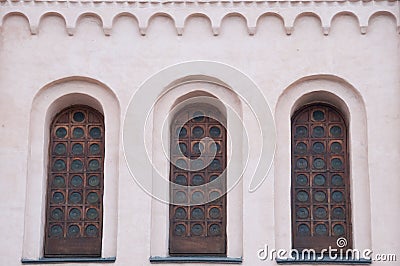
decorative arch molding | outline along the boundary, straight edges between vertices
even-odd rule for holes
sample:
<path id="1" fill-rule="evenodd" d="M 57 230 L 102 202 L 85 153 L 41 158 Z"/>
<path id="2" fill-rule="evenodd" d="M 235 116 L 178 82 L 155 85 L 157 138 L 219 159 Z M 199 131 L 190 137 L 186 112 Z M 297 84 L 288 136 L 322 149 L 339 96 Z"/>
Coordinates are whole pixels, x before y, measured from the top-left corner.
<path id="1" fill-rule="evenodd" d="M 277 132 L 277 146 L 274 166 L 275 176 L 275 220 L 276 248 L 292 249 L 291 230 L 291 200 L 290 196 L 291 182 L 291 118 L 295 111 L 305 105 L 316 103 L 326 103 L 336 107 L 344 114 L 349 131 L 350 187 L 351 193 L 353 236 L 353 247 L 360 250 L 372 248 L 371 238 L 370 184 L 369 178 L 368 157 L 367 117 L 364 100 L 358 90 L 348 82 L 341 78 L 333 75 L 313 75 L 296 80 L 284 90 L 278 99 L 275 110 L 275 117 Z"/>
<path id="2" fill-rule="evenodd" d="M 41 0 L 20 1 L 0 0 L 0 7 L 3 11 L 0 15 L 0 28 L 10 14 L 22 15 L 27 18 L 30 26 L 31 34 L 38 34 L 41 20 L 46 16 L 50 14 L 62 17 L 65 21 L 67 33 L 74 36 L 77 27 L 82 16 L 92 16 L 99 20 L 105 35 L 111 35 L 114 22 L 123 15 L 133 16 L 137 21 L 140 34 L 145 35 L 151 20 L 158 16 L 168 16 L 173 22 L 176 28 L 177 35 L 183 35 L 187 18 L 199 14 L 200 9 L 203 16 L 208 18 L 211 22 L 213 34 L 218 36 L 222 21 L 226 16 L 234 15 L 243 17 L 247 27 L 249 35 L 255 35 L 257 28 L 257 22 L 261 16 L 272 15 L 282 17 L 286 34 L 290 35 L 295 29 L 295 21 L 300 17 L 312 15 L 320 20 L 323 34 L 328 35 L 334 18 L 346 14 L 351 14 L 356 17 L 362 34 L 367 33 L 370 18 L 378 14 L 395 18 L 398 31 L 400 34 L 400 15 L 399 11 L 400 3 L 394 0 L 386 1 L 375 1 L 367 0 L 345 1 L 341 0 L 333 1 L 320 0 L 298 1 L 276 1 L 266 0 L 262 1 L 248 0 L 242 0 L 230 2 L 214 0 L 190 1 L 182 1 L 178 0 L 166 1 L 159 0 L 153 1 L 141 1 L 133 0 L 119 1 L 115 0 L 85 1 L 49 1 Z"/>
<path id="3" fill-rule="evenodd" d="M 101 254 L 103 258 L 111 258 L 116 256 L 117 244 L 117 220 L 118 180 L 119 172 L 118 168 L 120 125 L 120 108 L 118 99 L 111 89 L 97 80 L 83 77 L 68 77 L 51 82 L 40 89 L 33 99 L 30 114 L 27 167 L 27 181 L 26 192 L 24 237 L 22 255 L 22 260 L 37 260 L 43 257 L 43 250 L 45 215 L 48 149 L 50 124 L 56 114 L 68 106 L 79 104 L 90 106 L 104 115 L 105 129 L 105 141 L 106 145 L 104 167 L 104 201 L 102 250 Z"/>

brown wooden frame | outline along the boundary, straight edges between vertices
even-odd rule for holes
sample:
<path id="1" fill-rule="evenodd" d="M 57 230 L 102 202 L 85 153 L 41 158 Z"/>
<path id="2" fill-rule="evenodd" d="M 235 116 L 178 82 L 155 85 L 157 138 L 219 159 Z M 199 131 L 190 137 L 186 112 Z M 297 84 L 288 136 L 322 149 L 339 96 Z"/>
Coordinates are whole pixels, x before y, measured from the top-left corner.
<path id="1" fill-rule="evenodd" d="M 44 257 L 63 257 L 84 256 L 97 257 L 101 256 L 102 225 L 103 208 L 104 150 L 104 117 L 96 110 L 87 106 L 76 105 L 66 108 L 56 115 L 50 127 L 50 135 L 48 169 L 48 174 L 44 252 Z"/>
<path id="2" fill-rule="evenodd" d="M 291 139 L 292 145 L 292 191 L 291 195 L 292 207 L 292 232 L 293 248 L 298 250 L 307 249 L 313 249 L 317 252 L 329 247 L 338 248 L 336 241 L 341 237 L 346 238 L 348 244 L 343 249 L 352 248 L 352 235 L 350 189 L 348 134 L 347 126 L 342 114 L 334 107 L 324 104 L 313 104 L 302 108 L 295 113 L 292 118 L 292 135 Z"/>

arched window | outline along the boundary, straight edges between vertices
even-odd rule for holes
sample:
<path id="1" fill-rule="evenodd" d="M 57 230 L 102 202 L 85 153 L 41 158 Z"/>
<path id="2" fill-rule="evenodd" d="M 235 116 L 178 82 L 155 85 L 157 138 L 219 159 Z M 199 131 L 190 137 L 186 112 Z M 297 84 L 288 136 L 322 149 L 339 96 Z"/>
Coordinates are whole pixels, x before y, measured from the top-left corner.
<path id="1" fill-rule="evenodd" d="M 103 191 L 104 139 L 104 120 L 102 114 L 92 108 L 85 106 L 73 106 L 65 109 L 55 116 L 50 128 L 47 195 L 44 256 L 49 257 L 82 256 L 101 256 L 101 250 L 103 203 L 102 205 Z"/>
<path id="2" fill-rule="evenodd" d="M 210 106 L 191 106 L 184 109 L 177 114 L 171 124 L 171 154 L 170 177 L 171 182 L 170 191 L 171 195 L 170 214 L 169 247 L 169 253 L 177 255 L 226 255 L 226 196 L 225 192 L 226 186 L 225 170 L 226 166 L 226 131 L 224 118 L 218 110 Z"/>
<path id="3" fill-rule="evenodd" d="M 312 248 L 319 252 L 325 248 L 337 248 L 337 239 L 341 237 L 346 238 L 348 244 L 345 248 L 351 248 L 352 237 L 350 193 L 348 142 L 348 134 L 346 124 L 341 113 L 332 106 L 321 104 L 314 104 L 303 108 L 295 113 L 292 120 L 292 226 L 293 248 L 300 250 Z"/>

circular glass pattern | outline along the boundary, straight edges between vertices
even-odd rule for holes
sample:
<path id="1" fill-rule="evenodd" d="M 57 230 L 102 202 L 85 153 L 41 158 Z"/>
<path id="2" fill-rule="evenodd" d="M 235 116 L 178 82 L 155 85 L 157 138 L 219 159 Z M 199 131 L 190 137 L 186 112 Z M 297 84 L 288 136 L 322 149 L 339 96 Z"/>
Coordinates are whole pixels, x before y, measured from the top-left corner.
<path id="1" fill-rule="evenodd" d="M 319 186 L 323 186 L 324 185 L 326 180 L 324 175 L 320 174 L 318 174 L 314 176 L 314 184 Z"/>
<path id="2" fill-rule="evenodd" d="M 177 191 L 175 194 L 175 198 L 178 203 L 182 203 L 187 201 L 187 197 L 185 192 L 181 191 Z"/>
<path id="3" fill-rule="evenodd" d="M 193 128 L 192 133 L 195 138 L 199 138 L 203 136 L 204 135 L 204 131 L 201 127 L 197 126 Z"/>
<path id="4" fill-rule="evenodd" d="M 313 120 L 318 121 L 323 121 L 325 118 L 324 112 L 317 110 L 318 111 L 314 111 L 313 114 Z"/>
<path id="5" fill-rule="evenodd" d="M 59 188 L 60 187 L 65 187 L 65 181 L 64 177 L 60 176 L 55 176 L 53 180 L 53 187 Z"/>
<path id="6" fill-rule="evenodd" d="M 74 155 L 78 155 L 83 154 L 83 145 L 79 143 L 77 143 L 73 145 L 72 148 L 72 152 Z"/>
<path id="7" fill-rule="evenodd" d="M 81 176 L 77 175 L 74 175 L 71 179 L 71 185 L 75 187 L 79 187 L 83 184 L 83 180 Z"/>
<path id="8" fill-rule="evenodd" d="M 295 150 L 296 153 L 303 154 L 307 152 L 307 145 L 305 143 L 301 142 L 297 144 Z"/>
<path id="9" fill-rule="evenodd" d="M 315 142 L 313 145 L 313 151 L 316 153 L 324 153 L 325 149 L 325 145 L 323 143 L 319 142 Z"/>
<path id="10" fill-rule="evenodd" d="M 94 225 L 88 225 L 85 230 L 86 234 L 87 235 L 91 237 L 93 237 L 97 236 L 98 232 L 98 230 L 96 226 Z"/>
<path id="11" fill-rule="evenodd" d="M 326 196 L 325 192 L 320 191 L 316 191 L 318 192 L 315 192 L 314 197 L 315 200 L 319 202 L 321 202 L 325 201 L 326 197 Z"/>
<path id="12" fill-rule="evenodd" d="M 340 186 L 343 185 L 343 180 L 342 176 L 335 174 L 337 175 L 333 175 L 332 178 L 332 184 L 336 186 Z"/>
<path id="13" fill-rule="evenodd" d="M 338 191 L 336 191 L 332 193 L 332 197 L 333 201 L 338 202 L 342 202 L 344 200 L 344 196 L 342 192 Z"/>
<path id="14" fill-rule="evenodd" d="M 90 176 L 88 180 L 88 184 L 93 187 L 96 186 L 98 186 L 100 184 L 100 180 L 98 176 L 94 175 L 93 175 L 91 176 Z"/>
<path id="15" fill-rule="evenodd" d="M 334 219 L 338 219 L 340 220 L 345 218 L 345 214 L 343 209 L 339 207 L 337 207 L 332 210 L 332 215 Z"/>
<path id="16" fill-rule="evenodd" d="M 52 197 L 52 201 L 55 203 L 60 203 L 64 202 L 64 194 L 60 192 L 55 192 Z"/>
<path id="17" fill-rule="evenodd" d="M 98 127 L 94 127 L 90 129 L 89 133 L 92 138 L 97 139 L 101 138 L 102 134 L 101 133 L 101 129 Z"/>
<path id="18" fill-rule="evenodd" d="M 78 127 L 79 128 L 74 128 L 73 131 L 73 138 L 82 138 L 84 135 L 84 130 L 82 128 Z"/>
<path id="19" fill-rule="evenodd" d="M 91 144 L 89 148 L 89 151 L 91 155 L 95 155 L 100 154 L 100 145 L 99 145 L 95 143 L 93 144 Z"/>
<path id="20" fill-rule="evenodd" d="M 342 163 L 341 159 L 337 158 L 335 158 L 331 160 L 331 164 L 333 169 L 337 170 L 342 169 Z"/>
<path id="21" fill-rule="evenodd" d="M 53 169 L 56 171 L 62 171 L 66 169 L 66 165 L 64 161 L 65 160 L 58 159 L 54 162 L 53 167 Z"/>
<path id="22" fill-rule="evenodd" d="M 187 145 L 185 143 L 179 142 L 181 143 L 177 144 L 176 151 L 179 153 L 185 154 L 187 151 Z"/>
<path id="23" fill-rule="evenodd" d="M 216 224 L 212 224 L 209 228 L 209 235 L 212 236 L 216 236 L 220 235 L 221 231 L 220 225 Z"/>
<path id="24" fill-rule="evenodd" d="M 323 137 L 325 135 L 324 128 L 320 126 L 317 126 L 313 128 L 313 134 L 312 132 L 313 137 L 318 137 L 316 138 Z"/>
<path id="25" fill-rule="evenodd" d="M 214 181 L 215 180 L 220 176 L 217 175 L 212 175 L 210 178 L 210 182 Z M 217 181 L 216 180 L 216 182 L 217 182 Z"/>
<path id="26" fill-rule="evenodd" d="M 297 167 L 297 168 L 302 169 L 306 169 L 308 167 L 308 163 L 306 159 L 302 158 L 301 158 L 299 159 L 298 159 L 296 163 Z"/>
<path id="27" fill-rule="evenodd" d="M 174 231 L 175 235 L 180 236 L 184 235 L 186 232 L 186 227 L 182 224 L 177 224 L 174 229 Z"/>
<path id="28" fill-rule="evenodd" d="M 52 227 L 51 225 L 50 231 L 50 235 L 53 236 L 62 236 L 63 232 L 63 230 L 61 226 L 59 225 L 53 225 Z"/>
<path id="29" fill-rule="evenodd" d="M 326 218 L 327 214 L 327 212 L 325 208 L 319 207 L 315 209 L 314 214 L 315 217 L 321 219 Z"/>
<path id="30" fill-rule="evenodd" d="M 80 232 L 80 228 L 76 225 L 70 225 L 68 228 L 68 230 L 67 235 L 71 237 L 75 237 L 79 236 Z"/>
<path id="31" fill-rule="evenodd" d="M 64 215 L 63 211 L 59 208 L 55 208 L 57 209 L 53 209 L 51 213 L 51 217 L 56 220 L 60 220 L 62 219 Z"/>
<path id="32" fill-rule="evenodd" d="M 62 155 L 66 153 L 66 148 L 65 144 L 62 143 L 58 143 L 55 147 L 54 149 L 54 153 L 57 155 Z"/>
<path id="33" fill-rule="evenodd" d="M 216 200 L 220 197 L 220 193 L 217 191 L 212 191 L 209 195 L 210 200 L 212 201 Z"/>
<path id="34" fill-rule="evenodd" d="M 333 142 L 331 145 L 331 152 L 336 153 L 340 153 L 342 150 L 342 145 L 338 142 Z"/>
<path id="35" fill-rule="evenodd" d="M 198 236 L 202 234 L 203 232 L 203 226 L 200 224 L 194 224 L 191 229 L 191 233 L 194 235 Z"/>
<path id="36" fill-rule="evenodd" d="M 192 170 L 199 170 L 204 168 L 204 164 L 203 160 L 199 159 L 195 159 L 197 160 L 193 160 L 191 163 L 191 166 Z"/>
<path id="37" fill-rule="evenodd" d="M 336 137 L 340 137 L 342 133 L 342 131 L 341 127 L 337 126 L 334 126 L 330 128 L 330 132 L 331 136 Z"/>
<path id="38" fill-rule="evenodd" d="M 308 179 L 306 175 L 302 174 L 301 174 L 296 177 L 296 181 L 298 185 L 302 185 L 303 186 L 308 184 Z"/>
<path id="39" fill-rule="evenodd" d="M 308 131 L 306 127 L 304 126 L 298 126 L 297 128 L 296 126 L 296 131 L 295 136 L 298 137 L 307 137 L 308 133 Z"/>
<path id="40" fill-rule="evenodd" d="M 310 235 L 310 229 L 308 225 L 306 224 L 300 224 L 298 227 L 298 234 L 303 236 L 307 236 Z"/>
<path id="41" fill-rule="evenodd" d="M 212 153 L 216 153 L 220 152 L 221 148 L 220 144 L 216 142 L 215 142 L 211 144 L 210 147 L 210 152 Z"/>
<path id="42" fill-rule="evenodd" d="M 187 129 L 185 127 L 181 127 L 177 129 L 176 134 L 179 138 L 182 138 L 187 136 Z"/>
<path id="43" fill-rule="evenodd" d="M 318 235 L 326 235 L 328 231 L 326 225 L 324 224 L 319 224 L 315 226 L 315 233 Z"/>
<path id="44" fill-rule="evenodd" d="M 204 219 L 204 211 L 200 208 L 194 208 L 193 210 L 192 208 L 191 217 L 193 219 L 198 219 L 196 220 L 203 219 Z"/>
<path id="45" fill-rule="evenodd" d="M 75 208 L 74 208 L 72 209 L 71 209 L 69 213 L 69 217 L 73 220 L 76 220 L 80 218 L 81 216 L 81 211 L 79 209 Z"/>
<path id="46" fill-rule="evenodd" d="M 196 122 L 200 122 L 204 121 L 204 113 L 200 111 L 196 111 L 195 113 L 194 111 L 193 117 L 192 115 L 194 121 Z"/>
<path id="47" fill-rule="evenodd" d="M 216 159 L 214 159 L 210 164 L 210 169 L 213 171 L 221 170 L 221 165 L 220 160 Z"/>
<path id="48" fill-rule="evenodd" d="M 214 126 L 210 128 L 209 133 L 211 137 L 215 138 L 220 136 L 221 135 L 221 131 L 219 127 L 215 126 Z"/>
<path id="49" fill-rule="evenodd" d="M 87 218 L 93 220 L 97 218 L 98 218 L 99 215 L 97 210 L 93 208 L 92 208 L 88 209 L 88 210 L 86 214 Z"/>
<path id="50" fill-rule="evenodd" d="M 204 145 L 202 143 L 198 142 L 194 143 L 193 147 L 193 151 L 195 154 L 199 154 L 204 151 Z"/>
<path id="51" fill-rule="evenodd" d="M 309 214 L 309 212 L 307 208 L 301 207 L 299 209 L 298 207 L 297 213 L 297 217 L 301 219 L 305 219 L 308 218 Z"/>
<path id="52" fill-rule="evenodd" d="M 214 219 L 218 219 L 220 216 L 220 210 L 218 208 L 214 207 L 209 210 L 209 214 L 210 218 Z"/>
<path id="53" fill-rule="evenodd" d="M 73 160 L 71 164 L 71 170 L 75 171 L 79 171 L 83 170 L 83 164 L 81 160 L 75 159 L 77 160 Z"/>
<path id="54" fill-rule="evenodd" d="M 298 201 L 303 202 L 304 202 L 308 201 L 309 197 L 308 193 L 305 191 L 300 191 L 297 193 L 297 197 Z"/>
<path id="55" fill-rule="evenodd" d="M 186 176 L 182 175 L 177 175 L 175 178 L 175 183 L 181 185 L 187 185 L 187 181 Z"/>
<path id="56" fill-rule="evenodd" d="M 82 195 L 78 192 L 74 192 L 72 193 L 71 193 L 69 197 L 69 201 L 74 204 L 79 203 L 82 201 Z"/>
<path id="57" fill-rule="evenodd" d="M 185 209 L 181 207 L 180 207 L 176 209 L 175 212 L 175 218 L 180 219 L 185 219 L 187 214 Z"/>
<path id="58" fill-rule="evenodd" d="M 325 167 L 325 163 L 323 159 L 319 158 L 318 158 L 314 160 L 313 163 L 314 168 L 319 169 L 319 170 L 324 168 Z"/>
<path id="59" fill-rule="evenodd" d="M 178 159 L 176 162 L 176 166 L 181 169 L 187 169 L 187 164 L 185 160 L 183 159 Z"/>
<path id="60" fill-rule="evenodd" d="M 99 199 L 99 198 L 98 194 L 94 192 L 90 192 L 87 196 L 87 202 L 91 204 L 97 203 Z"/>
<path id="61" fill-rule="evenodd" d="M 203 202 L 204 198 L 204 197 L 203 193 L 199 191 L 195 191 L 192 195 L 192 201 L 196 203 L 198 203 Z"/>
<path id="62" fill-rule="evenodd" d="M 192 183 L 194 186 L 198 186 L 204 184 L 204 178 L 200 175 L 194 175 L 192 178 Z"/>
<path id="63" fill-rule="evenodd" d="M 95 159 L 91 160 L 89 162 L 89 169 L 90 171 L 94 171 L 99 170 L 100 166 L 100 164 L 99 160 Z"/>
<path id="64" fill-rule="evenodd" d="M 73 115 L 73 120 L 76 122 L 83 122 L 85 118 L 85 117 L 84 113 L 80 112 L 75 112 Z"/>
<path id="65" fill-rule="evenodd" d="M 343 235 L 345 234 L 345 230 L 343 226 L 340 224 L 336 224 L 335 226 L 334 224 L 333 231 L 334 235 L 339 236 Z"/>
<path id="66" fill-rule="evenodd" d="M 66 128 L 62 127 L 59 128 L 58 127 L 55 133 L 57 138 L 63 138 L 67 135 L 67 131 Z"/>

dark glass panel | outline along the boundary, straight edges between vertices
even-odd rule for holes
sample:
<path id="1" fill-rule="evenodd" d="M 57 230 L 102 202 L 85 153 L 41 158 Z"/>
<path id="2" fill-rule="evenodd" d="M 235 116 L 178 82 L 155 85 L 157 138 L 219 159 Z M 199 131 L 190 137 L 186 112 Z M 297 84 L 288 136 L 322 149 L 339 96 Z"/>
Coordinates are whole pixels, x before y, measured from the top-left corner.
<path id="1" fill-rule="evenodd" d="M 342 160 L 338 158 L 335 158 L 331 160 L 331 164 L 333 169 L 337 170 L 342 169 L 342 164 L 343 166 Z"/>
<path id="2" fill-rule="evenodd" d="M 299 209 L 298 207 L 297 214 L 298 218 L 303 219 L 304 219 L 308 218 L 309 214 L 309 212 L 307 208 L 301 207 Z"/>
<path id="3" fill-rule="evenodd" d="M 94 127 L 90 129 L 89 133 L 92 138 L 97 139 L 101 138 L 102 137 L 101 130 L 99 127 Z"/>
<path id="4" fill-rule="evenodd" d="M 198 186 L 204 184 L 204 182 L 205 182 L 203 177 L 200 175 L 194 175 L 192 178 L 192 183 L 194 186 Z"/>
<path id="5" fill-rule="evenodd" d="M 176 166 L 181 169 L 186 169 L 188 168 L 187 165 L 186 161 L 183 159 L 178 159 L 176 162 Z"/>
<path id="6" fill-rule="evenodd" d="M 320 174 L 316 174 L 318 175 L 314 176 L 314 184 L 319 186 L 323 186 L 324 185 L 326 180 L 324 175 Z"/>
<path id="7" fill-rule="evenodd" d="M 204 168 L 204 164 L 203 160 L 199 159 L 195 159 L 197 160 L 193 160 L 192 159 L 191 164 L 192 171 L 200 170 Z"/>
<path id="8" fill-rule="evenodd" d="M 191 214 L 191 218 L 194 219 L 198 220 L 203 219 L 204 219 L 204 211 L 200 208 L 193 208 Z"/>
<path id="9" fill-rule="evenodd" d="M 333 234 L 337 236 L 340 236 L 345 234 L 345 230 L 343 226 L 339 224 L 335 224 L 337 225 L 334 225 L 333 230 Z"/>
<path id="10" fill-rule="evenodd" d="M 176 133 L 179 138 L 183 138 L 187 136 L 187 132 L 186 128 L 182 127 L 181 127 L 179 128 L 178 128 Z"/>
<path id="11" fill-rule="evenodd" d="M 314 198 L 315 200 L 319 202 L 322 202 L 326 200 L 326 193 L 322 191 L 317 191 L 316 193 L 315 191 Z"/>
<path id="12" fill-rule="evenodd" d="M 332 197 L 333 201 L 338 202 L 338 203 L 343 201 L 344 200 L 344 196 L 342 192 L 338 191 L 336 191 L 332 193 Z"/>
<path id="13" fill-rule="evenodd" d="M 314 214 L 315 217 L 321 219 L 326 218 L 327 214 L 327 212 L 325 208 L 319 207 L 315 209 Z"/>
<path id="14" fill-rule="evenodd" d="M 203 152 L 204 151 L 204 147 L 203 143 L 197 142 L 193 145 L 193 151 L 195 154 L 199 154 Z"/>
<path id="15" fill-rule="evenodd" d="M 71 179 L 71 185 L 75 187 L 79 187 L 83 184 L 83 180 L 81 176 L 77 175 L 74 175 Z"/>
<path id="16" fill-rule="evenodd" d="M 340 153 L 342 150 L 342 145 L 338 142 L 333 142 L 331 145 L 331 151 L 334 153 Z"/>
<path id="17" fill-rule="evenodd" d="M 193 135 L 195 138 L 199 138 L 203 136 L 204 135 L 204 131 L 201 127 L 197 126 L 195 127 L 194 127 L 192 131 Z"/>
<path id="18" fill-rule="evenodd" d="M 178 153 L 186 154 L 187 150 L 187 145 L 184 143 L 180 142 L 177 146 L 176 149 Z"/>
<path id="19" fill-rule="evenodd" d="M 210 169 L 213 171 L 221 170 L 222 169 L 221 164 L 219 159 L 214 159 L 210 164 Z"/>
<path id="20" fill-rule="evenodd" d="M 313 119 L 316 121 L 323 121 L 325 118 L 324 112 L 317 110 L 318 111 L 314 111 L 313 114 Z"/>
<path id="21" fill-rule="evenodd" d="M 194 224 L 191 229 L 191 233 L 194 235 L 198 236 L 202 234 L 203 232 L 203 226 L 200 224 Z"/>
<path id="22" fill-rule="evenodd" d="M 220 136 L 221 135 L 221 131 L 219 127 L 214 126 L 212 127 L 211 127 L 209 131 L 210 137 L 215 138 Z"/>
<path id="23" fill-rule="evenodd" d="M 318 137 L 316 138 L 325 137 L 323 136 L 325 135 L 324 128 L 320 126 L 317 126 L 313 128 L 313 134 L 312 132 L 313 137 Z"/>
<path id="24" fill-rule="evenodd" d="M 210 218 L 214 219 L 218 219 L 220 216 L 220 210 L 218 208 L 214 207 L 209 210 L 209 214 Z"/>
<path id="25" fill-rule="evenodd" d="M 75 112 L 73 115 L 73 120 L 76 122 L 83 122 L 85 118 L 85 117 L 84 113 L 80 112 Z"/>
<path id="26" fill-rule="evenodd" d="M 302 169 L 306 169 L 308 167 L 308 163 L 306 159 L 302 158 L 301 158 L 297 160 L 296 164 L 297 168 Z"/>
<path id="27" fill-rule="evenodd" d="M 71 170 L 74 171 L 82 171 L 83 169 L 83 164 L 81 160 L 76 160 L 78 159 L 74 160 L 73 160 L 71 164 Z"/>
<path id="28" fill-rule="evenodd" d="M 83 154 L 83 145 L 79 143 L 75 143 L 72 147 L 72 152 L 74 155 L 78 155 Z"/>
<path id="29" fill-rule="evenodd" d="M 59 225 L 54 225 L 52 226 L 51 227 L 50 232 L 50 236 L 62 236 L 63 234 L 63 230 L 61 226 Z"/>
<path id="30" fill-rule="evenodd" d="M 65 181 L 64 177 L 60 176 L 55 176 L 52 185 L 53 183 L 53 187 L 59 188 L 61 187 L 65 187 Z"/>
<path id="31" fill-rule="evenodd" d="M 298 201 L 303 202 L 304 202 L 308 201 L 309 197 L 308 193 L 305 191 L 300 191 L 297 193 L 297 197 Z"/>
<path id="32" fill-rule="evenodd" d="M 62 127 L 61 127 L 57 129 L 55 133 L 57 138 L 63 138 L 67 135 L 67 131 L 66 128 Z"/>
<path id="33" fill-rule="evenodd" d="M 94 171 L 99 170 L 100 166 L 100 164 L 99 160 L 95 159 L 91 160 L 89 162 L 89 169 L 90 171 Z"/>
<path id="34" fill-rule="evenodd" d="M 88 225 L 85 230 L 87 236 L 92 237 L 93 237 L 97 236 L 98 232 L 98 230 L 96 226 L 94 225 Z"/>
<path id="35" fill-rule="evenodd" d="M 89 148 L 89 151 L 91 155 L 96 155 L 100 154 L 100 145 L 99 145 L 95 143 L 93 144 L 91 144 Z"/>
<path id="36" fill-rule="evenodd" d="M 58 159 L 54 162 L 53 169 L 55 171 L 62 171 L 66 170 L 66 165 L 64 160 Z"/>
<path id="37" fill-rule="evenodd" d="M 217 236 L 221 234 L 221 229 L 220 225 L 216 224 L 212 224 L 209 228 L 209 235 L 212 236 Z"/>
<path id="38" fill-rule="evenodd" d="M 193 117 L 192 115 L 194 121 L 196 122 L 200 122 L 204 121 L 205 117 L 204 118 L 204 113 L 200 111 L 196 111 L 195 113 L 194 111 Z"/>
<path id="39" fill-rule="evenodd" d="M 66 152 L 66 148 L 65 144 L 61 143 L 59 143 L 55 146 L 54 151 L 56 155 L 64 155 Z"/>
<path id="40" fill-rule="evenodd" d="M 176 209 L 175 212 L 175 218 L 180 219 L 185 219 L 187 215 L 187 214 L 185 209 L 181 207 L 180 207 Z"/>
<path id="41" fill-rule="evenodd" d="M 99 199 L 99 197 L 97 193 L 95 192 L 90 192 L 87 196 L 87 202 L 91 204 L 97 203 Z"/>
<path id="42" fill-rule="evenodd" d="M 307 176 L 303 174 L 299 174 L 298 176 L 297 174 L 296 180 L 297 184 L 302 186 L 307 185 L 308 185 L 308 180 Z"/>
<path id="43" fill-rule="evenodd" d="M 330 130 L 331 136 L 336 137 L 340 137 L 342 133 L 342 131 L 341 127 L 337 126 L 332 126 Z"/>
<path id="44" fill-rule="evenodd" d="M 319 158 L 318 158 L 313 161 L 313 165 L 316 169 L 320 169 L 319 170 L 324 168 L 325 167 L 325 163 L 323 159 Z"/>
<path id="45" fill-rule="evenodd" d="M 97 218 L 98 218 L 99 215 L 97 210 L 93 208 L 89 208 L 91 209 L 88 209 L 87 214 L 87 218 L 93 220 Z"/>
<path id="46" fill-rule="evenodd" d="M 332 215 L 334 219 L 338 219 L 340 220 L 345 218 L 345 213 L 343 209 L 344 208 L 337 207 L 333 209 L 332 214 Z"/>
<path id="47" fill-rule="evenodd" d="M 327 228 L 325 224 L 319 224 L 315 226 L 315 233 L 318 235 L 326 235 L 328 232 Z"/>
<path id="48" fill-rule="evenodd" d="M 81 193 L 77 192 L 74 192 L 70 194 L 69 198 L 69 202 L 74 203 L 72 204 L 80 203 L 82 201 L 82 197 Z"/>
<path id="49" fill-rule="evenodd" d="M 304 236 L 309 236 L 310 234 L 310 227 L 306 224 L 300 224 L 298 227 L 298 234 Z"/>
<path id="50" fill-rule="evenodd" d="M 100 180 L 98 176 L 97 175 L 93 175 L 91 176 L 90 176 L 88 180 L 88 184 L 93 187 L 96 186 L 98 186 L 100 184 Z"/>
<path id="51" fill-rule="evenodd" d="M 187 201 L 187 197 L 185 192 L 181 191 L 179 191 L 175 193 L 175 199 L 177 203 L 183 203 Z"/>
<path id="52" fill-rule="evenodd" d="M 73 138 L 82 138 L 84 136 L 84 132 L 83 128 L 77 127 L 79 128 L 74 128 L 73 131 Z"/>
<path id="53" fill-rule="evenodd" d="M 216 191 L 212 191 L 209 195 L 209 199 L 212 201 L 216 200 L 217 199 L 221 196 L 220 192 Z"/>
<path id="54" fill-rule="evenodd" d="M 181 185 L 187 185 L 187 180 L 186 176 L 182 175 L 177 175 L 175 178 L 175 183 Z"/>
<path id="55" fill-rule="evenodd" d="M 333 175 L 332 178 L 332 184 L 336 186 L 340 186 L 343 185 L 343 179 L 341 175 L 335 174 L 337 175 Z"/>
<path id="56" fill-rule="evenodd" d="M 53 209 L 51 213 L 51 217 L 56 220 L 60 220 L 64 217 L 64 213 L 63 212 L 60 208 L 55 208 L 57 209 Z"/>
<path id="57" fill-rule="evenodd" d="M 182 224 L 177 224 L 174 229 L 174 231 L 175 235 L 179 236 L 183 236 L 186 232 L 186 227 Z"/>
<path id="58" fill-rule="evenodd" d="M 81 218 L 81 211 L 79 209 L 75 208 L 71 209 L 69 213 L 69 217 L 73 220 L 76 220 Z"/>
<path id="59" fill-rule="evenodd" d="M 75 237 L 79 236 L 80 232 L 80 228 L 76 225 L 70 225 L 68 228 L 67 236 L 68 235 L 70 237 Z"/>
<path id="60" fill-rule="evenodd" d="M 63 193 L 59 192 L 55 192 L 53 195 L 52 200 L 54 203 L 60 203 L 64 202 L 65 198 Z"/>
<path id="61" fill-rule="evenodd" d="M 315 142 L 313 145 L 313 151 L 316 153 L 324 153 L 325 151 L 325 145 L 323 143 L 319 142 Z"/>
<path id="62" fill-rule="evenodd" d="M 195 203 L 202 203 L 204 201 L 204 197 L 203 193 L 199 191 L 195 191 L 192 195 L 192 201 Z"/>
<path id="63" fill-rule="evenodd" d="M 303 154 L 307 152 L 307 145 L 305 143 L 301 142 L 297 144 L 295 150 L 295 152 L 299 154 Z"/>
<path id="64" fill-rule="evenodd" d="M 307 137 L 308 133 L 308 131 L 306 127 L 304 126 L 300 126 L 296 127 L 295 137 L 296 136 L 297 137 Z"/>
<path id="65" fill-rule="evenodd" d="M 221 147 L 219 143 L 215 142 L 211 144 L 210 147 L 210 152 L 213 153 L 217 153 L 221 151 Z"/>

